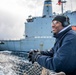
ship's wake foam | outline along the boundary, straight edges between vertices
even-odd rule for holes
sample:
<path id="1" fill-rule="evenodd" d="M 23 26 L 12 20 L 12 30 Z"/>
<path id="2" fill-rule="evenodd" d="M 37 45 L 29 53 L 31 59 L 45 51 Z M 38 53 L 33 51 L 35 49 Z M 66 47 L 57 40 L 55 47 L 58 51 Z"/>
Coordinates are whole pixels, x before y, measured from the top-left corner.
<path id="1" fill-rule="evenodd" d="M 38 75 L 42 74 L 41 73 L 42 68 L 38 65 L 36 64 L 32 64 L 27 61 L 22 58 L 24 57 L 17 56 L 13 54 L 11 53 L 13 52 L 5 51 L 0 51 L 0 75 L 37 75 L 38 72 Z M 19 54 L 18 53 L 18 55 L 19 55 Z"/>
<path id="2" fill-rule="evenodd" d="M 7 51 L 3 51 L 1 52 L 0 53 L 0 75 L 23 75 L 23 69 L 24 69 L 23 66 L 28 62 L 23 60 L 19 57 L 11 54 L 11 52 Z M 22 71 L 21 69 L 22 66 Z M 24 71 L 25 71 L 26 70 L 24 70 Z"/>

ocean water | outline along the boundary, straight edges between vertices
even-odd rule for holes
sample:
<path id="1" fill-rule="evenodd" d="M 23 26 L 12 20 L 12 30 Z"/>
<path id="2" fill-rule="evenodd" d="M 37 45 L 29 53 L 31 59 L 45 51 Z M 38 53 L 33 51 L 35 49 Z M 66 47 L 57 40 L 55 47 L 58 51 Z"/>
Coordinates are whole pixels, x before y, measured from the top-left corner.
<path id="1" fill-rule="evenodd" d="M 26 54 L 27 53 L 23 54 L 19 52 L 3 51 L 0 51 L 0 75 L 23 75 L 24 71 L 24 67 L 23 69 L 22 67 L 26 66 L 24 65 L 28 63 L 29 63 L 27 59 L 26 60 L 27 56 L 26 58 Z M 21 67 L 22 68 L 22 69 L 21 71 Z"/>
<path id="2" fill-rule="evenodd" d="M 23 52 L 19 52 L 5 51 L 0 51 L 0 75 L 41 75 L 42 67 L 37 64 L 33 64 L 28 61 L 27 57 L 27 53 Z"/>
<path id="3" fill-rule="evenodd" d="M 0 75 L 53 75 L 55 72 L 49 70 L 42 67 L 36 62 L 33 64 L 32 63 L 28 61 L 28 53 L 24 52 L 8 51 L 0 51 Z"/>

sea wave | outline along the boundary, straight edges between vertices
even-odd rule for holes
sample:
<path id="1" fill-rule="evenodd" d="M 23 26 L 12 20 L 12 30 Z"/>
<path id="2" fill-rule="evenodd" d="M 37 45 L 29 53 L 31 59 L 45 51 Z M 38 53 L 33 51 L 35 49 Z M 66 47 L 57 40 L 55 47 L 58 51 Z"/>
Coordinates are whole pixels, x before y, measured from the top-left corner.
<path id="1" fill-rule="evenodd" d="M 37 73 L 40 73 L 38 75 L 41 75 L 42 67 L 37 64 L 38 63 L 32 64 L 27 60 L 27 53 L 23 52 L 19 52 L 5 51 L 0 51 L 0 75 L 37 75 Z"/>

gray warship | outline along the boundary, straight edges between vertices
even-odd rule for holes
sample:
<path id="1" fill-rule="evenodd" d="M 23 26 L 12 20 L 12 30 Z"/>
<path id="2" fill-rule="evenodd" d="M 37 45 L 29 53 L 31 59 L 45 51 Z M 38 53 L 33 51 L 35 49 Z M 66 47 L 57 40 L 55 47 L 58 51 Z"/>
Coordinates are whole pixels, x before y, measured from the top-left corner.
<path id="1" fill-rule="evenodd" d="M 45 0 L 44 2 L 43 11 L 43 15 L 38 17 L 35 17 L 29 16 L 26 23 L 25 24 L 25 36 L 24 34 L 25 38 L 24 39 L 16 40 L 0 40 L 0 50 L 4 50 L 15 51 L 28 51 L 32 49 L 47 50 L 49 50 L 53 45 L 55 41 L 55 38 L 54 40 L 52 31 L 51 22 L 54 17 L 55 16 L 58 14 L 53 14 L 52 9 L 52 1 L 50 0 Z M 64 15 L 69 17 L 70 19 L 70 23 L 73 29 L 76 30 L 76 11 L 67 11 L 63 13 L 63 4 L 67 1 L 63 1 L 59 0 L 58 2 L 60 3 L 61 1 L 62 5 L 61 7 L 62 9 L 62 14 L 64 14 Z"/>

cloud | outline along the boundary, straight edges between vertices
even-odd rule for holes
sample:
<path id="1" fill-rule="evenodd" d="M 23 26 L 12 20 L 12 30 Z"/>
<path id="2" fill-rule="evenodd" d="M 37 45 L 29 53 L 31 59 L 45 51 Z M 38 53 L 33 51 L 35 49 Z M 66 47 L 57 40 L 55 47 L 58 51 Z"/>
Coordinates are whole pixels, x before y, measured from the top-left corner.
<path id="1" fill-rule="evenodd" d="M 17 39 L 22 38 L 23 34 L 24 30 L 23 32 L 24 26 L 23 27 L 24 23 L 20 18 L 20 17 L 12 15 L 13 14 L 3 13 L 5 12 L 1 13 L 0 11 L 0 39 Z"/>
<path id="2" fill-rule="evenodd" d="M 17 3 L 17 4 L 23 8 L 23 10 L 25 10 L 27 15 L 38 16 L 42 15 L 43 4 L 44 0 L 28 0 L 30 1 L 26 0 L 18 0 Z M 38 11 L 39 10 L 41 11 Z"/>
<path id="3" fill-rule="evenodd" d="M 24 30 L 25 27 L 24 22 L 26 21 L 26 17 L 27 19 L 29 15 L 36 16 L 41 15 L 39 13 L 41 12 L 42 14 L 42 7 L 41 6 L 43 5 L 42 1 L 44 0 L 38 0 L 40 1 L 36 0 L 28 0 L 30 1 L 26 0 L 0 0 L 0 39 L 18 39 L 23 38 L 23 36 L 25 29 Z M 39 14 L 36 14 L 37 13 Z"/>
<path id="4" fill-rule="evenodd" d="M 33 0 L 29 0 L 29 2 L 26 0 L 3 0 L 1 1 L 0 2 L 0 39 L 16 39 L 23 38 L 23 36 L 25 29 L 24 30 L 25 27 L 24 22 L 25 22 L 27 17 L 31 14 L 34 16 L 37 16 L 35 15 L 35 11 L 36 7 L 35 9 L 36 4 L 35 3 L 39 2 L 36 0 L 37 1 L 34 0 L 34 3 Z M 42 2 L 38 3 L 39 7 L 40 5 L 40 3 Z"/>

